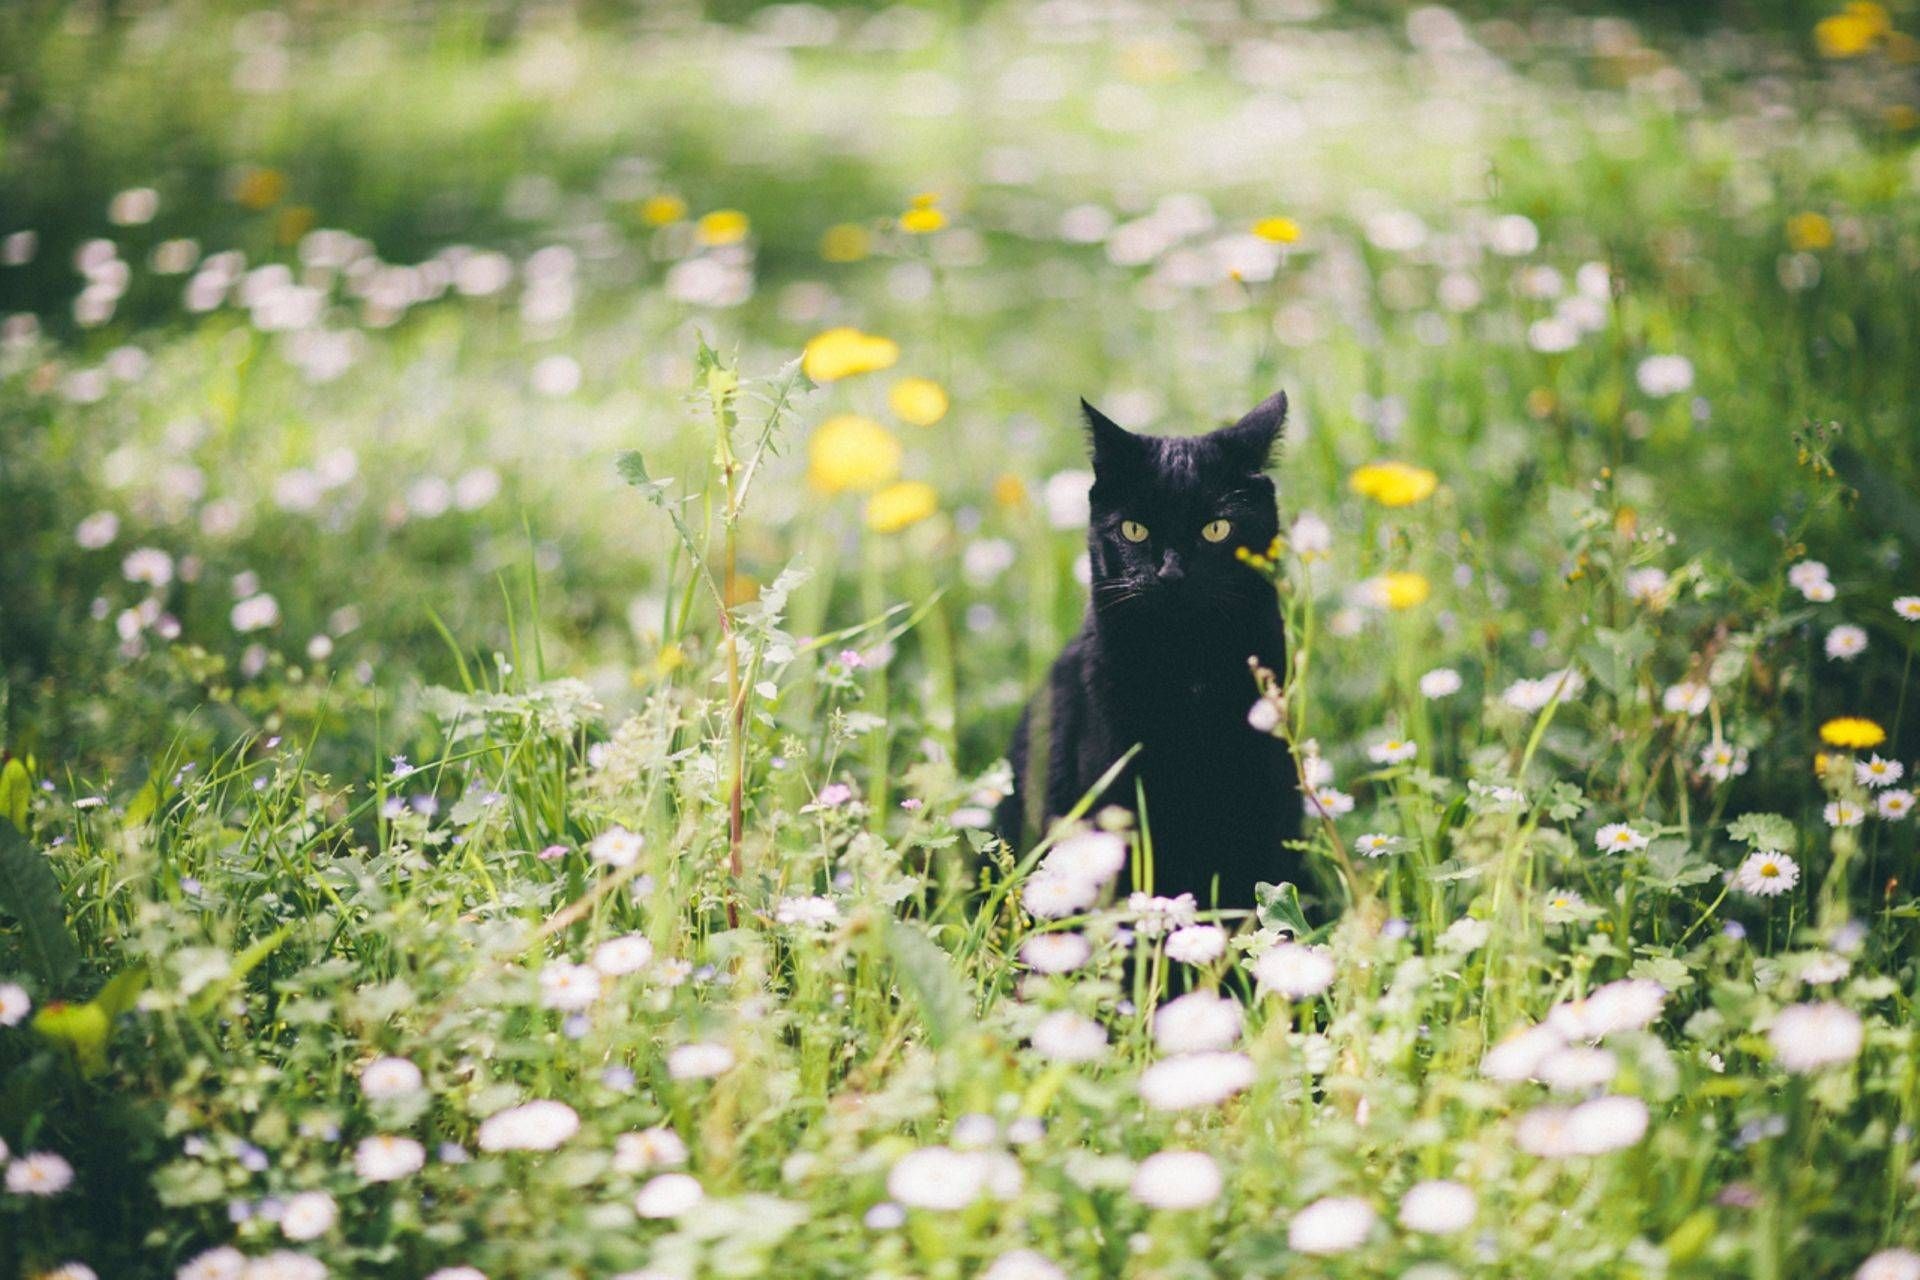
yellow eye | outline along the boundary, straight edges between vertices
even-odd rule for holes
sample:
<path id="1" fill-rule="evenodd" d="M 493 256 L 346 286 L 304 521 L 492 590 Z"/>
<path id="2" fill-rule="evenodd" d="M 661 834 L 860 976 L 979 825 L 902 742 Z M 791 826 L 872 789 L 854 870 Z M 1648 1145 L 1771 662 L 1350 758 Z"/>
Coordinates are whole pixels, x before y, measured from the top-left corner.
<path id="1" fill-rule="evenodd" d="M 1137 543 L 1145 541 L 1148 536 L 1148 531 L 1144 525 L 1132 520 L 1124 520 L 1121 525 L 1121 531 L 1124 538 L 1130 542 Z"/>
<path id="2" fill-rule="evenodd" d="M 1231 525 L 1229 521 L 1224 519 L 1217 519 L 1204 526 L 1201 532 L 1204 539 L 1211 543 L 1217 543 L 1226 539 L 1231 531 Z"/>

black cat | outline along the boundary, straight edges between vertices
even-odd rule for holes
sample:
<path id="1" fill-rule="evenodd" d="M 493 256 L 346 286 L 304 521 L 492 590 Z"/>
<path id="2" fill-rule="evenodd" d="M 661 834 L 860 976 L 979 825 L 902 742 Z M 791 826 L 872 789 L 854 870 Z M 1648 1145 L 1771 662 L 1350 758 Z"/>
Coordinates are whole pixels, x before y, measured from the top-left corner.
<path id="1" fill-rule="evenodd" d="M 1237 548 L 1266 552 L 1279 528 L 1274 483 L 1265 474 L 1286 413 L 1286 396 L 1278 392 L 1231 426 L 1191 439 L 1130 434 L 1083 401 L 1095 477 L 1090 496 L 1091 599 L 1082 628 L 1051 667 L 1046 697 L 1030 700 L 1009 748 L 1016 786 L 997 815 L 1000 834 L 1021 851 L 1067 811 L 1136 743 L 1142 749 L 1095 803 L 1137 810 L 1136 795 L 1143 792 L 1157 894 L 1193 893 L 1201 906 L 1253 907 L 1256 882 L 1298 879 L 1297 857 L 1283 845 L 1298 834 L 1302 806 L 1296 771 L 1283 741 L 1250 727 L 1247 716 L 1259 693 L 1248 660 L 1284 673 L 1284 630 L 1272 584 L 1236 557 Z"/>

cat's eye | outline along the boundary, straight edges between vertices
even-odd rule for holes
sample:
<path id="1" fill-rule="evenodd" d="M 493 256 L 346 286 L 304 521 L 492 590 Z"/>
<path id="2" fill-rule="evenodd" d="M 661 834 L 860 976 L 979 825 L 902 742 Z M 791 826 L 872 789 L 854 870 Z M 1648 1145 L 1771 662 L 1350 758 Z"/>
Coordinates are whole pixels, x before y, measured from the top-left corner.
<path id="1" fill-rule="evenodd" d="M 1134 543 L 1144 542 L 1148 536 L 1148 531 L 1144 525 L 1132 520 L 1124 520 L 1121 524 L 1121 531 L 1124 538 L 1128 541 Z"/>
<path id="2" fill-rule="evenodd" d="M 1224 519 L 1216 519 L 1203 526 L 1201 532 L 1204 539 L 1211 543 L 1217 543 L 1226 539 L 1231 531 L 1231 525 L 1229 521 Z"/>

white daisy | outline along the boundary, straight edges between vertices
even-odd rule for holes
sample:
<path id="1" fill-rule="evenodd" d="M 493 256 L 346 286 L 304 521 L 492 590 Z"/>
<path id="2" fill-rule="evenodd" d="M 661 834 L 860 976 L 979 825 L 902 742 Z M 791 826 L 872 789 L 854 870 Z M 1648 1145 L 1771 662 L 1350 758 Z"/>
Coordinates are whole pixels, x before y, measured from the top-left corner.
<path id="1" fill-rule="evenodd" d="M 1030 1249 L 1015 1249 L 1001 1255 L 980 1274 L 980 1280 L 1067 1280 L 1067 1272 L 1040 1253 Z"/>
<path id="2" fill-rule="evenodd" d="M 911 1152 L 897 1160 L 889 1171 L 886 1186 L 891 1199 L 909 1207 L 936 1210 L 957 1210 L 972 1204 L 986 1192 L 991 1167 L 984 1153 L 956 1151 L 944 1146 L 931 1146 Z"/>
<path id="3" fill-rule="evenodd" d="M 1189 1210 L 1203 1207 L 1218 1199 L 1225 1181 L 1217 1164 L 1208 1154 L 1192 1151 L 1162 1151 L 1147 1157 L 1136 1169 L 1130 1184 L 1130 1192 L 1134 1199 L 1149 1207 L 1162 1210 Z"/>
<path id="4" fill-rule="evenodd" d="M 1622 823 L 1611 823 L 1601 827 L 1596 834 L 1595 841 L 1596 848 L 1603 852 L 1631 852 L 1646 848 L 1650 842 L 1650 837 L 1635 830 L 1632 826 Z"/>
<path id="5" fill-rule="evenodd" d="M 514 1150 L 551 1151 L 578 1133 L 580 1122 L 577 1113 L 567 1104 L 552 1100 L 534 1100 L 493 1114 L 483 1121 L 477 1132 L 476 1142 L 481 1150 L 491 1152 Z"/>
<path id="6" fill-rule="evenodd" d="M 1019 953 L 1022 961 L 1030 968 L 1041 973 L 1055 974 L 1069 972 L 1083 966 L 1091 957 L 1092 946 L 1082 934 L 1069 932 L 1031 934 L 1022 944 Z"/>
<path id="7" fill-rule="evenodd" d="M 1892 604 L 1893 611 L 1902 619 L 1909 622 L 1920 622 L 1920 596 L 1909 595 L 1896 598 Z"/>
<path id="8" fill-rule="evenodd" d="M 1354 849 L 1364 856 L 1371 858 L 1381 857 L 1394 852 L 1400 848 L 1403 842 L 1400 837 L 1377 833 L 1368 833 L 1355 838 Z"/>
<path id="9" fill-rule="evenodd" d="M 615 1140 L 612 1164 L 616 1172 L 635 1174 L 658 1168 L 672 1168 L 685 1163 L 688 1155 L 686 1145 L 673 1129 L 662 1126 L 620 1134 Z"/>
<path id="10" fill-rule="evenodd" d="M 1363 1244 L 1376 1222 L 1376 1213 L 1367 1201 L 1354 1197 L 1329 1197 L 1315 1201 L 1295 1214 L 1288 1226 L 1288 1244 L 1295 1252 L 1312 1255 L 1330 1255 L 1348 1251 Z"/>
<path id="11" fill-rule="evenodd" d="M 735 1065 L 736 1057 L 733 1051 L 725 1045 L 712 1042 L 696 1042 L 677 1046 L 668 1053 L 667 1062 L 669 1075 L 676 1080 L 711 1078 L 724 1073 Z"/>
<path id="12" fill-rule="evenodd" d="M 653 945 L 644 935 L 629 934 L 613 938 L 599 944 L 592 953 L 590 960 L 591 967 L 603 976 L 616 977 L 632 974 L 646 967 L 653 957 Z"/>
<path id="13" fill-rule="evenodd" d="M 247 1260 L 244 1254 L 230 1246 L 218 1246 L 195 1255 L 180 1266 L 175 1273 L 175 1280 L 242 1280 L 246 1270 Z"/>
<path id="14" fill-rule="evenodd" d="M 1842 624 L 1831 629 L 1825 638 L 1824 649 L 1829 658 L 1842 661 L 1850 661 L 1868 648 L 1868 636 L 1862 628 L 1849 624 Z"/>
<path id="15" fill-rule="evenodd" d="M 1246 1055 L 1232 1052 L 1214 1052 L 1175 1056 L 1155 1063 L 1142 1074 L 1138 1087 L 1143 1100 L 1154 1110 L 1177 1111 L 1217 1105 L 1250 1086 L 1255 1077 L 1254 1063 Z"/>
<path id="16" fill-rule="evenodd" d="M 699 1205 L 705 1196 L 704 1189 L 696 1179 L 684 1173 L 665 1173 L 652 1178 L 643 1186 L 635 1197 L 634 1208 L 637 1215 L 644 1219 L 666 1219 L 680 1217 Z"/>
<path id="17" fill-rule="evenodd" d="M 589 855 L 594 861 L 617 868 L 629 867 L 639 859 L 644 847 L 644 841 L 640 835 L 620 826 L 616 826 L 596 836 L 589 846 Z"/>
<path id="18" fill-rule="evenodd" d="M 1414 759 L 1418 752 L 1417 743 L 1407 740 L 1389 738 L 1370 745 L 1367 754 L 1374 763 L 1383 764 L 1403 763 Z"/>
<path id="19" fill-rule="evenodd" d="M 1688 680 L 1673 684 L 1663 692 L 1662 705 L 1666 713 L 1696 717 L 1706 712 L 1711 701 L 1711 689 L 1705 682 Z"/>
<path id="20" fill-rule="evenodd" d="M 578 1011 L 589 1007 L 599 998 L 601 991 L 601 977 L 598 971 L 588 965 L 578 965 L 565 961 L 552 961 L 543 968 L 538 976 L 542 1005 L 547 1008 L 570 1012 Z"/>
<path id="21" fill-rule="evenodd" d="M 1452 1234 L 1470 1227 L 1477 1213 L 1477 1197 L 1470 1187 L 1451 1180 L 1430 1180 L 1413 1185 L 1402 1197 L 1397 1220 L 1406 1229 L 1434 1235 Z"/>
<path id="22" fill-rule="evenodd" d="M 409 1138 L 395 1135 L 377 1135 L 362 1140 L 355 1148 L 354 1165 L 356 1172 L 364 1181 L 379 1183 L 395 1181 L 418 1172 L 425 1164 L 425 1151 L 421 1144 Z"/>
<path id="23" fill-rule="evenodd" d="M 8 1164 L 5 1171 L 4 1184 L 7 1191 L 13 1194 L 38 1197 L 50 1197 L 60 1194 L 70 1187 L 74 1179 L 73 1167 L 62 1157 L 55 1153 L 42 1151 L 21 1155 Z"/>
<path id="24" fill-rule="evenodd" d="M 1188 925 L 1174 930 L 1168 934 L 1165 946 L 1167 956 L 1178 962 L 1195 965 L 1208 964 L 1220 958 L 1226 951 L 1227 935 L 1224 929 L 1213 925 Z"/>
<path id="25" fill-rule="evenodd" d="M 1889 787 L 1898 782 L 1904 776 L 1904 767 L 1900 762 L 1885 759 L 1876 754 L 1865 761 L 1855 762 L 1855 779 L 1861 786 L 1873 789 Z"/>
<path id="26" fill-rule="evenodd" d="M 1624 587 L 1629 599 L 1642 604 L 1657 602 L 1669 586 L 1670 578 L 1666 571 L 1657 567 L 1644 567 L 1630 571 L 1624 578 Z"/>
<path id="27" fill-rule="evenodd" d="M 1251 962 L 1251 968 L 1261 990 L 1274 992 L 1290 999 L 1304 999 L 1319 995 L 1331 986 L 1336 975 L 1335 963 L 1324 949 L 1282 941 L 1270 948 Z"/>
<path id="28" fill-rule="evenodd" d="M 1743 892 L 1759 897 L 1773 897 L 1791 890 L 1799 882 L 1799 868 L 1796 861 L 1785 854 L 1762 851 L 1748 856 L 1734 872 L 1734 885 Z"/>
<path id="29" fill-rule="evenodd" d="M 1196 991 L 1167 1002 L 1156 1010 L 1153 1017 L 1153 1033 L 1156 1044 L 1163 1053 L 1174 1054 L 1206 1052 L 1226 1049 L 1240 1038 L 1243 1026 L 1242 1011 L 1238 1001 L 1206 991 Z"/>
<path id="30" fill-rule="evenodd" d="M 1830 802 L 1823 808 L 1823 819 L 1832 828 L 1848 828 L 1858 826 L 1864 819 L 1866 813 L 1860 805 L 1850 800 L 1841 799 Z"/>
<path id="31" fill-rule="evenodd" d="M 1441 667 L 1429 671 L 1422 675 L 1418 682 L 1418 688 L 1423 697 L 1433 701 L 1450 696 L 1462 689 L 1463 681 L 1459 672 L 1451 668 Z"/>
<path id="32" fill-rule="evenodd" d="M 1746 774 L 1749 767 L 1748 751 L 1745 747 L 1733 746 L 1717 739 L 1703 747 L 1700 763 L 1701 772 L 1715 781 L 1726 781 L 1732 777 Z"/>
<path id="33" fill-rule="evenodd" d="M 1878 1251 L 1864 1260 L 1854 1274 L 1854 1280 L 1920 1280 L 1920 1252 L 1898 1247 Z"/>
<path id="34" fill-rule="evenodd" d="M 1322 786 L 1307 792 L 1304 798 L 1304 808 L 1308 817 L 1338 818 L 1351 812 L 1356 807 L 1353 797 L 1331 786 Z"/>
<path id="35" fill-rule="evenodd" d="M 1830 1001 L 1789 1005 L 1776 1014 L 1767 1032 L 1769 1041 L 1782 1067 L 1789 1072 L 1802 1074 L 1852 1062 L 1859 1056 L 1864 1040 L 1864 1026 L 1858 1014 L 1842 1005 Z"/>
<path id="36" fill-rule="evenodd" d="M 1829 569 L 1822 561 L 1803 560 L 1790 567 L 1786 576 L 1790 585 L 1805 594 L 1811 585 L 1829 582 Z"/>
<path id="37" fill-rule="evenodd" d="M 1099 896 L 1102 886 L 1098 883 L 1077 877 L 1051 873 L 1039 873 L 1029 877 L 1022 889 L 1021 902 L 1029 913 L 1040 919 L 1057 919 L 1083 912 L 1092 906 Z"/>
<path id="38" fill-rule="evenodd" d="M 1879 793 L 1875 798 L 1876 813 L 1883 819 L 1889 821 L 1902 821 L 1911 813 L 1915 803 L 1915 795 L 1913 791 L 1902 788 L 1890 788 Z"/>
<path id="39" fill-rule="evenodd" d="M 1051 1061 L 1062 1063 L 1081 1063 L 1095 1061 L 1105 1056 L 1108 1049 L 1108 1032 L 1099 1022 L 1068 1010 L 1061 1010 L 1046 1015 L 1034 1027 L 1030 1040 L 1036 1052 Z"/>
<path id="40" fill-rule="evenodd" d="M 338 1218 L 338 1210 L 335 1200 L 325 1192 L 309 1191 L 296 1194 L 287 1199 L 282 1209 L 279 1225 L 281 1232 L 287 1239 L 302 1242 L 316 1239 L 331 1230 Z"/>
<path id="41" fill-rule="evenodd" d="M 0 1026 L 16 1026 L 26 1018 L 32 1007 L 32 1002 L 24 988 L 15 983 L 0 983 Z"/>
<path id="42" fill-rule="evenodd" d="M 419 1092 L 424 1086 L 423 1074 L 416 1065 L 404 1057 L 388 1056 L 372 1060 L 362 1068 L 359 1076 L 361 1091 L 370 1100 L 382 1100 L 408 1096 Z"/>

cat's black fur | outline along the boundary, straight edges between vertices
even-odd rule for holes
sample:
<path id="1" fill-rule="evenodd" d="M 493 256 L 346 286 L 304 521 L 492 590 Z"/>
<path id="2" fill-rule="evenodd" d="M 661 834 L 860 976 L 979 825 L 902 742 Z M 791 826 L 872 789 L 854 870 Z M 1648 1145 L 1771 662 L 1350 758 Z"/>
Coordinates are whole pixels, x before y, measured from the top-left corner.
<path id="1" fill-rule="evenodd" d="M 1265 553 L 1279 528 L 1274 483 L 1265 475 L 1288 405 L 1280 392 L 1233 425 L 1198 438 L 1151 437 L 1129 433 L 1084 402 L 1095 478 L 1090 497 L 1091 598 L 1082 628 L 1052 666 L 1043 703 L 1037 695 L 1019 721 L 1009 752 L 1016 788 L 1000 807 L 999 832 L 1021 852 L 1072 806 L 1137 742 L 1142 749 L 1095 803 L 1136 808 L 1136 779 L 1145 795 L 1157 894 L 1193 893 L 1201 906 L 1253 907 L 1256 881 L 1298 880 L 1296 857 L 1283 843 L 1297 837 L 1302 805 L 1296 771 L 1283 741 L 1249 727 L 1248 714 L 1259 693 L 1247 660 L 1284 674 L 1284 631 L 1272 583 L 1236 558 L 1237 547 Z M 1231 533 L 1217 544 L 1204 540 L 1201 529 L 1218 518 L 1231 521 Z M 1135 544 L 1121 532 L 1128 520 L 1146 526 L 1147 538 Z M 1043 728 L 1052 749 L 1038 760 Z"/>

